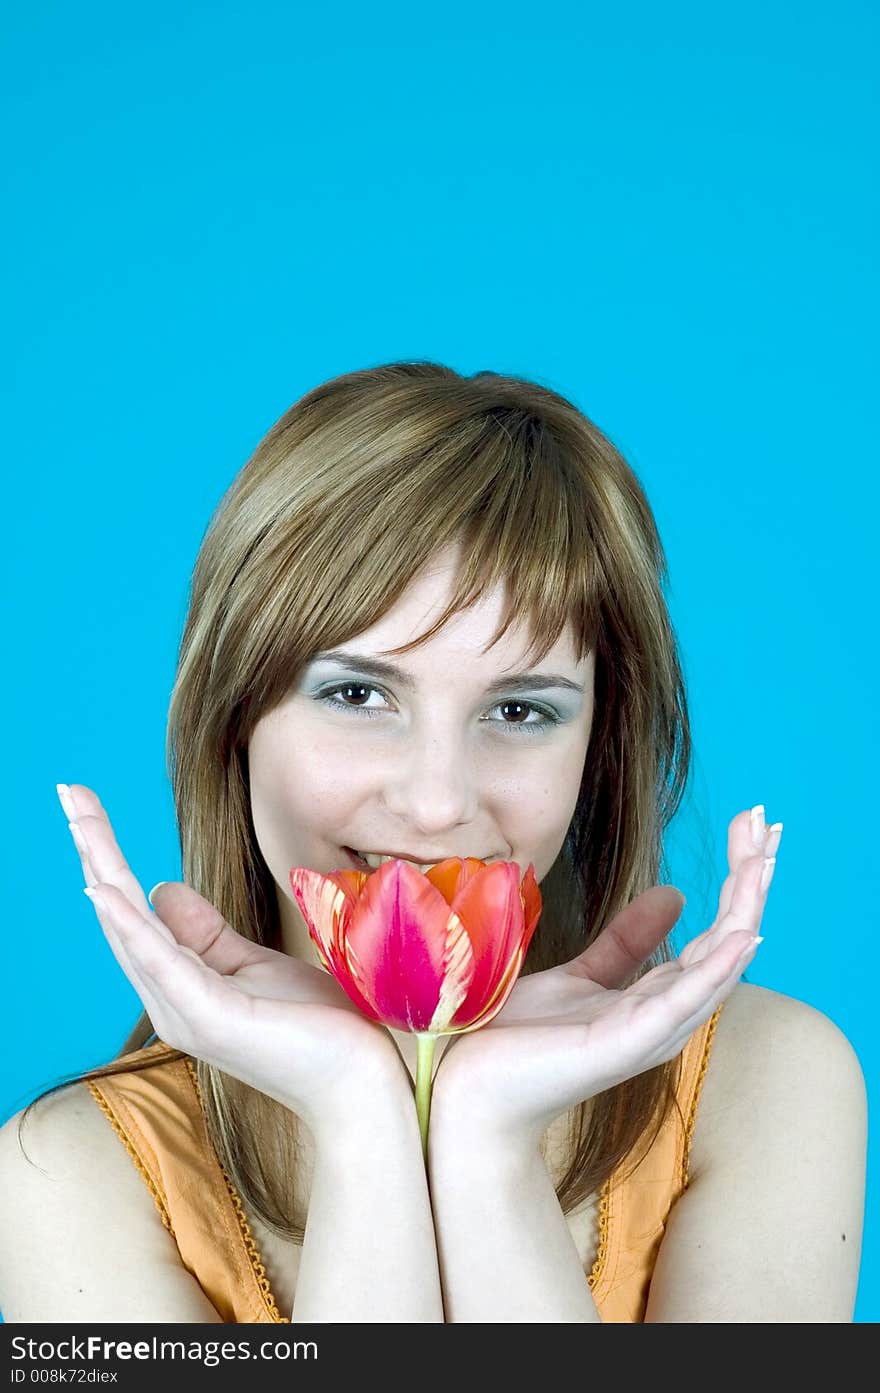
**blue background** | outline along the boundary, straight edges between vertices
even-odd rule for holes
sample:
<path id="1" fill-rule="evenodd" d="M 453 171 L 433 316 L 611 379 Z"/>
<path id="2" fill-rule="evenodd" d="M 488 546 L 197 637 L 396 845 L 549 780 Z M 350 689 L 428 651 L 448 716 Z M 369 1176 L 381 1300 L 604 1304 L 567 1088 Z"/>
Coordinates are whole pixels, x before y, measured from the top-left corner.
<path id="1" fill-rule="evenodd" d="M 669 838 L 674 880 L 688 896 L 681 941 L 708 925 L 725 867 L 726 823 L 758 800 L 786 828 L 751 980 L 815 1005 L 852 1040 L 876 1098 L 876 638 L 877 10 L 867 3 L 744 3 L 716 14 L 701 4 L 447 4 L 420 17 L 411 4 L 335 5 L 330 16 L 283 4 L 161 3 L 140 6 L 35 4 L 4 10 L 1 68 L 7 192 L 2 275 L 6 472 L 6 884 L 0 1121 L 57 1078 L 111 1058 L 141 1010 L 87 902 L 55 782 L 84 782 L 98 792 L 143 887 L 181 874 L 164 753 L 165 722 L 191 569 L 212 509 L 264 432 L 304 391 L 338 373 L 402 357 L 431 357 L 468 373 L 484 367 L 529 376 L 570 396 L 623 450 L 646 487 L 670 561 L 669 601 L 685 659 L 697 752 L 693 791 Z M 877 1217 L 869 1199 L 856 1321 L 880 1319 Z M 868 1186 L 878 1186 L 872 1143 Z"/>

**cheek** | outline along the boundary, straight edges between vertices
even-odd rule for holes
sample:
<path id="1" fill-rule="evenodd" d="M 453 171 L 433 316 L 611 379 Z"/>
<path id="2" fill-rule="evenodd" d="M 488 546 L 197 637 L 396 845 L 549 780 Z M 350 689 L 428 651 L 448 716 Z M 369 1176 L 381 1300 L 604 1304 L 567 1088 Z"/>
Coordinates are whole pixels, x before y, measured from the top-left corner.
<path id="1" fill-rule="evenodd" d="M 515 825 L 511 825 L 510 832 L 520 848 L 519 863 L 531 860 L 535 867 L 536 879 L 541 883 L 559 856 L 575 810 L 580 789 L 582 764 L 578 763 L 577 753 L 570 758 L 542 770 L 541 775 L 530 782 L 528 788 L 521 790 L 514 813 Z"/>
<path id="2" fill-rule="evenodd" d="M 561 820 L 569 822 L 579 794 L 583 766 L 584 750 L 578 745 L 555 751 L 550 759 L 536 760 L 533 767 L 524 769 L 515 791 L 516 800 L 530 809 L 533 817 L 540 816 L 542 824 L 552 824 Z"/>
<path id="3" fill-rule="evenodd" d="M 497 815 L 510 843 L 519 847 L 523 855 L 530 849 L 533 858 L 549 866 L 555 858 L 569 826 L 577 801 L 580 785 L 580 770 L 576 762 L 570 759 L 537 763 L 530 770 L 522 769 L 519 777 L 507 780 L 495 805 Z"/>
<path id="4" fill-rule="evenodd" d="M 295 743 L 289 725 L 278 712 L 273 712 L 256 726 L 248 746 L 248 760 L 251 812 L 258 843 L 265 859 L 273 870 L 285 842 L 285 829 L 295 828 L 299 824 L 301 808 L 305 799 L 304 780 L 296 776 L 303 761 Z"/>
<path id="5" fill-rule="evenodd" d="M 270 717 L 265 725 L 256 727 L 249 746 L 249 764 L 252 814 L 258 839 L 278 845 L 299 833 L 313 832 L 321 835 L 345 819 L 347 808 L 357 796 L 357 762 L 353 760 L 351 752 L 327 742 L 309 738 L 309 731 L 299 722 L 295 739 L 293 722 L 281 719 L 272 722 Z"/>
<path id="6" fill-rule="evenodd" d="M 278 754 L 275 758 L 251 762 L 251 800 L 256 823 L 258 817 L 293 826 L 313 824 L 337 804 L 342 781 L 342 771 L 334 768 L 333 762 L 317 758 L 314 753 L 303 750 L 296 753 Z"/>

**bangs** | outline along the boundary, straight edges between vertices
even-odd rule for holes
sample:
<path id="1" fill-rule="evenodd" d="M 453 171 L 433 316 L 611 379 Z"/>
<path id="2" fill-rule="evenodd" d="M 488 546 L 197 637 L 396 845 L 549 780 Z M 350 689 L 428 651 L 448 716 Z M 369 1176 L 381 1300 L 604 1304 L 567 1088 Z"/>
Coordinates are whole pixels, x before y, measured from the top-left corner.
<path id="1" fill-rule="evenodd" d="M 607 580 L 601 545 L 602 505 L 584 438 L 553 429 L 533 407 L 496 402 L 453 412 L 410 400 L 383 414 L 335 416 L 319 431 L 268 461 L 264 495 L 247 499 L 252 533 L 239 564 L 232 562 L 217 648 L 230 656 L 227 692 L 240 706 L 242 732 L 289 691 L 292 680 L 316 654 L 351 640 L 379 622 L 439 554 L 454 548 L 459 562 L 450 600 L 436 621 L 419 636 L 386 652 L 401 655 L 429 641 L 452 618 L 497 589 L 505 596 L 500 621 L 484 652 L 494 647 L 512 627 L 527 632 L 527 663 L 540 662 L 568 628 L 580 662 L 596 646 Z M 215 651 L 216 671 L 225 665 Z"/>
<path id="2" fill-rule="evenodd" d="M 485 651 L 494 646 L 512 626 L 525 625 L 531 641 L 526 656 L 529 665 L 540 662 L 570 625 L 579 661 L 595 647 L 600 619 L 601 573 L 589 525 L 591 510 L 582 472 L 574 466 L 566 467 L 556 440 L 537 417 L 506 409 L 500 433 L 497 427 L 470 458 L 467 474 L 483 483 L 478 496 L 468 500 L 468 509 L 459 508 L 457 527 L 450 528 L 451 499 L 445 489 L 433 492 L 425 510 L 423 537 L 441 537 L 460 546 L 460 562 L 453 593 L 445 609 L 432 626 L 414 640 L 386 652 L 400 655 L 427 642 L 450 618 L 478 602 L 483 595 L 501 586 L 506 597 L 502 618 Z M 386 538 L 393 550 L 413 549 L 411 540 L 403 536 Z M 431 556 L 422 552 L 419 563 L 427 564 Z M 409 580 L 416 576 L 420 567 L 413 567 Z"/>

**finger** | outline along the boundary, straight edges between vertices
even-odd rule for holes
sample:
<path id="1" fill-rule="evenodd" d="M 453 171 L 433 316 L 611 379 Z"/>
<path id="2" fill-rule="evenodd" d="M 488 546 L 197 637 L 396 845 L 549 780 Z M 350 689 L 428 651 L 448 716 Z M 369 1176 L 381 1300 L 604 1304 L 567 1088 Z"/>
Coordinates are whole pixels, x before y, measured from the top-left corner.
<path id="1" fill-rule="evenodd" d="M 734 879 L 727 910 L 709 929 L 687 944 L 680 955 L 680 960 L 687 964 L 702 960 L 722 942 L 736 932 L 747 932 L 753 936 L 758 934 L 776 861 L 756 853 L 744 861 Z"/>
<path id="2" fill-rule="evenodd" d="M 197 1038 L 202 1044 L 213 1037 L 218 1022 L 227 1021 L 230 1010 L 236 1009 L 244 998 L 231 987 L 223 986 L 223 978 L 207 967 L 195 952 L 160 934 L 156 916 L 140 914 L 116 885 L 100 882 L 94 889 L 96 911 L 117 959 L 143 1002 L 158 1035 L 169 1044 L 190 1051 Z"/>
<path id="3" fill-rule="evenodd" d="M 729 872 L 722 886 L 719 898 L 719 907 L 716 922 L 728 912 L 737 876 L 747 860 L 760 853 L 768 857 L 774 857 L 781 839 L 783 825 L 780 821 L 768 827 L 765 818 L 765 808 L 762 803 L 749 810 L 743 810 L 729 823 L 727 853 Z"/>
<path id="4" fill-rule="evenodd" d="M 583 1068 L 589 1070 L 591 1096 L 678 1055 L 699 1025 L 706 1021 L 732 990 L 757 949 L 750 936 L 740 932 L 721 942 L 705 959 L 685 969 L 680 959 L 657 966 L 618 995 L 606 1014 L 585 1023 L 552 1027 L 561 1052 L 549 1083 L 542 1079 L 549 1115 L 584 1097 Z"/>
<path id="5" fill-rule="evenodd" d="M 638 896 L 612 919 L 599 936 L 570 966 L 601 986 L 611 989 L 619 988 L 626 983 L 672 930 L 686 904 L 685 897 L 673 886 L 654 886 Z"/>
<path id="6" fill-rule="evenodd" d="M 89 857 L 88 849 L 78 827 L 78 811 L 68 786 L 63 784 L 57 784 L 56 789 L 64 814 L 68 821 L 68 829 L 79 857 L 85 880 L 88 886 L 94 885 L 96 880 Z"/>
<path id="7" fill-rule="evenodd" d="M 149 904 L 141 886 L 122 853 L 105 810 L 94 792 L 83 785 L 70 785 L 66 797 L 76 816 L 68 823 L 81 858 L 84 874 L 89 885 L 99 882 L 116 885 L 140 912 L 146 914 L 150 912 Z"/>
<path id="8" fill-rule="evenodd" d="M 86 887 L 85 892 L 89 899 L 108 944 L 120 968 L 139 997 L 155 1028 L 156 1023 L 152 1016 L 152 1009 L 156 1004 L 154 996 L 136 959 L 129 951 L 116 929 L 113 917 L 104 899 L 100 887 Z"/>
<path id="9" fill-rule="evenodd" d="M 252 963 L 263 962 L 271 951 L 263 948 L 236 931 L 224 918 L 218 909 L 184 882 L 163 882 L 150 892 L 150 901 L 161 922 L 170 929 L 178 943 L 196 953 L 209 968 L 223 975 L 231 975 Z"/>
<path id="10" fill-rule="evenodd" d="M 658 1042 L 669 1042 L 663 1059 L 672 1058 L 697 1027 L 704 1022 L 730 993 L 757 951 L 757 937 L 749 929 L 732 932 L 703 957 L 685 963 L 683 954 L 675 963 L 663 964 L 636 983 L 624 994 L 645 998 L 640 1004 L 643 1038 L 646 1044 L 653 1034 Z M 670 1018 L 677 1023 L 670 1033 Z"/>
<path id="11" fill-rule="evenodd" d="M 162 882 L 151 900 L 158 913 L 153 919 L 156 929 L 170 941 L 176 942 L 198 954 L 214 970 L 228 975 L 257 959 L 258 947 L 234 931 L 210 903 L 183 883 Z M 70 827 L 80 853 L 87 885 L 113 884 L 144 914 L 151 914 L 151 905 L 121 852 L 106 813 L 96 794 L 85 786 L 73 784 L 67 791 L 65 800 L 78 815 Z"/>
<path id="12" fill-rule="evenodd" d="M 684 970 L 675 981 L 670 1003 L 681 1019 L 680 1030 L 672 1046 L 666 1048 L 656 1062 L 666 1062 L 680 1052 L 698 1027 L 706 1022 L 731 994 L 742 975 L 754 958 L 761 940 L 759 936 L 738 933 L 735 938 L 728 938 L 717 945 L 716 950 L 701 962 Z"/>

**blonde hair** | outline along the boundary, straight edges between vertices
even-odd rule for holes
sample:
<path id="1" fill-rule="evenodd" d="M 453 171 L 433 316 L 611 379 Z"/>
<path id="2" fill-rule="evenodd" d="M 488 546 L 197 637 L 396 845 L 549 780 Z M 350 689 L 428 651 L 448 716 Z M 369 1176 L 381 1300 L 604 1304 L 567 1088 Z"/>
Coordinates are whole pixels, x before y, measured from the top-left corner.
<path id="1" fill-rule="evenodd" d="M 250 810 L 247 746 L 257 721 L 280 702 L 312 655 L 356 636 L 383 617 L 438 548 L 461 542 L 461 568 L 451 604 L 430 630 L 394 652 L 403 653 L 429 639 L 449 617 L 501 582 L 508 603 L 496 638 L 519 619 L 530 625 L 533 660 L 540 661 L 570 624 L 582 658 L 595 647 L 595 715 L 576 808 L 559 858 L 541 883 L 543 910 L 522 971 L 527 974 L 568 961 L 594 941 L 615 913 L 662 877 L 664 831 L 684 796 L 691 756 L 689 718 L 677 646 L 662 590 L 667 564 L 650 506 L 630 465 L 592 422 L 563 396 L 535 382 L 485 371 L 466 376 L 436 362 L 402 361 L 340 375 L 305 394 L 272 426 L 216 507 L 197 557 L 168 719 L 167 752 L 181 843 L 183 877 L 247 938 L 282 949 L 275 883 L 257 845 Z M 298 1120 L 279 1103 L 200 1059 L 196 1063 L 211 1143 L 234 1186 L 271 1229 L 302 1243 L 305 1223 L 295 1195 Z M 573 1212 L 623 1161 L 637 1162 L 676 1103 L 680 1056 L 616 1086 L 573 1110 L 570 1154 L 556 1191 L 564 1213 Z M 81 1081 L 127 1070 L 125 1058 L 155 1034 L 145 1012 L 113 1062 L 76 1077 Z M 665 940 L 631 979 L 674 956 Z"/>

